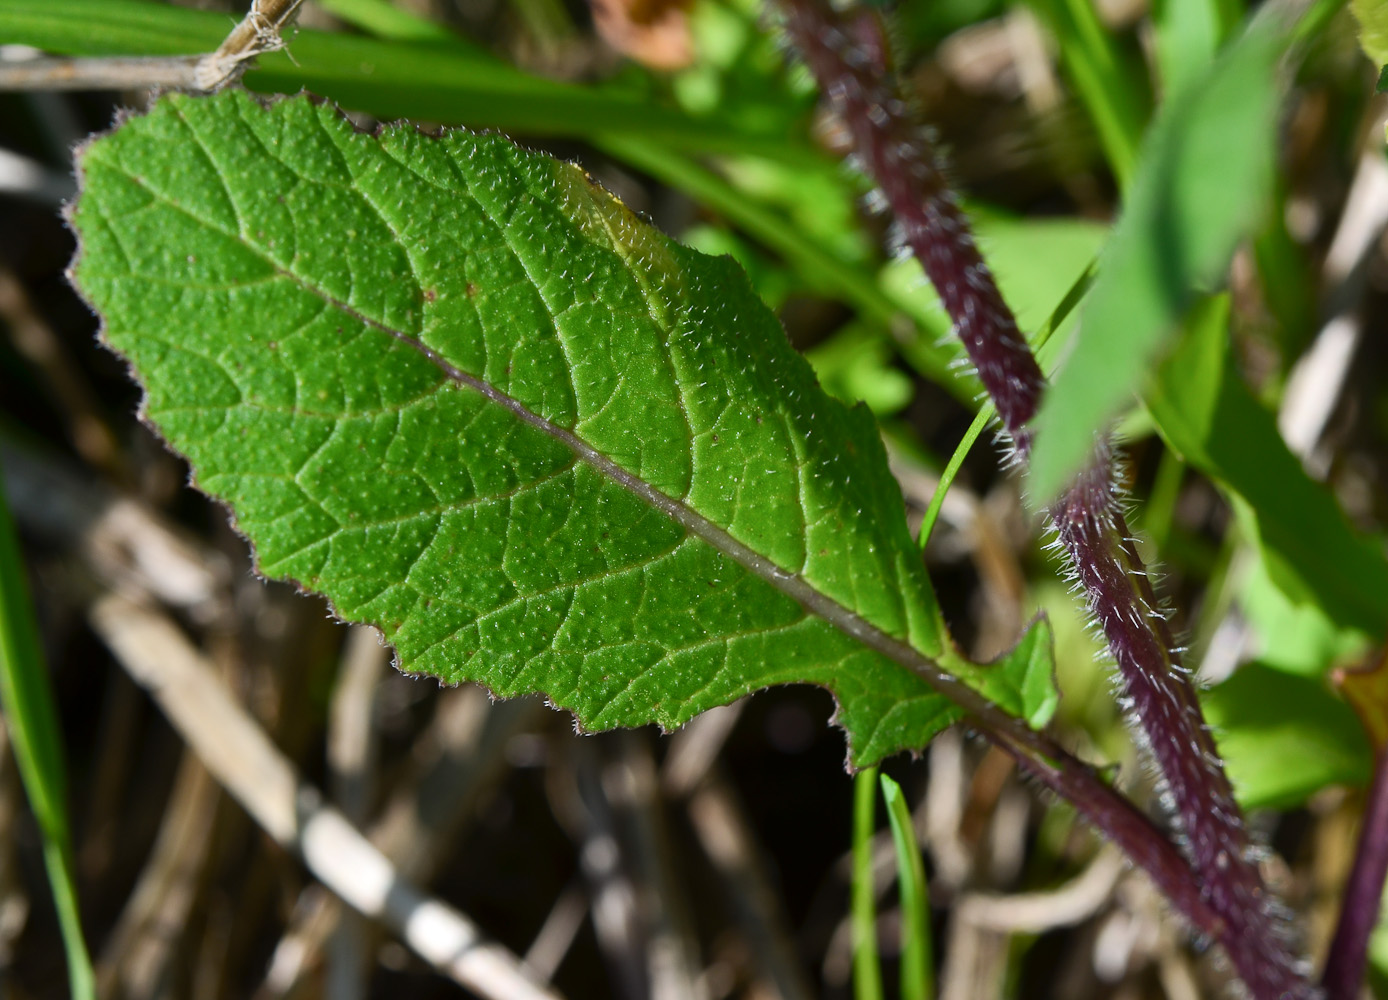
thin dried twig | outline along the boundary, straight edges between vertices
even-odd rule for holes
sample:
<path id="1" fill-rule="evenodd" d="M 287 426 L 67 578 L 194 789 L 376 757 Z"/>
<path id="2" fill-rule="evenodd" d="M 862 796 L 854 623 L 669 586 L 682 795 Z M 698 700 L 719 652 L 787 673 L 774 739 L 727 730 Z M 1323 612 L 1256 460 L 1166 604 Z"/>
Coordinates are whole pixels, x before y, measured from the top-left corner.
<path id="1" fill-rule="evenodd" d="M 1388 221 L 1388 167 L 1378 142 L 1362 156 L 1323 269 L 1323 282 L 1331 289 L 1328 301 L 1330 315 L 1312 344 L 1292 368 L 1278 415 L 1278 426 L 1289 448 L 1300 458 L 1314 477 L 1323 478 L 1329 469 L 1330 454 L 1317 448 L 1341 398 L 1363 330 L 1363 319 L 1358 315 L 1365 284 L 1365 268 Z M 1381 136 L 1381 125 L 1375 124 L 1373 134 Z"/>
<path id="2" fill-rule="evenodd" d="M 414 742 L 408 757 L 416 766 L 394 783 L 391 796 L 368 837 L 394 864 L 403 877 L 426 884 L 460 840 L 464 822 L 476 815 L 505 763 L 504 746 L 541 710 L 536 700 L 513 700 L 490 705 L 486 694 L 473 685 L 444 691 L 429 726 Z M 257 997 L 290 996 L 317 958 L 342 917 L 342 908 L 334 898 L 315 893 L 298 907 L 281 940 Z"/>
<path id="3" fill-rule="evenodd" d="M 94 628 L 134 678 L 151 693 L 179 732 L 212 773 L 274 840 L 300 855 L 311 872 L 356 910 L 381 922 L 438 971 L 484 997 L 512 1000 L 557 1000 L 558 995 L 535 981 L 514 953 L 488 940 L 468 917 L 407 881 L 389 860 L 336 810 L 323 805 L 316 789 L 300 780 L 291 763 L 274 747 L 265 733 L 219 684 L 213 669 L 166 616 L 119 597 L 109 595 L 96 601 L 89 614 Z"/>
<path id="4" fill-rule="evenodd" d="M 99 996 L 156 997 L 166 989 L 170 963 L 181 952 L 182 935 L 197 898 L 201 874 L 208 860 L 219 790 L 195 755 L 189 753 L 184 756 L 154 847 L 117 924 L 107 939 L 97 968 Z"/>
<path id="5" fill-rule="evenodd" d="M 716 707 L 699 715 L 672 737 L 661 771 L 661 786 L 665 794 L 671 798 L 682 798 L 692 793 L 714 766 L 718 755 L 741 715 L 746 703 L 746 699 L 724 706 Z"/>
<path id="6" fill-rule="evenodd" d="M 524 961 L 537 977 L 547 981 L 553 978 L 563 961 L 584 921 L 588 908 L 587 900 L 580 884 L 576 880 L 561 893 L 525 955 Z"/>
<path id="7" fill-rule="evenodd" d="M 728 782 L 715 770 L 706 777 L 688 799 L 688 811 L 697 837 L 722 880 L 733 908 L 738 927 L 746 938 L 750 960 L 768 995 L 788 1000 L 805 1000 L 814 995 L 804 978 L 776 891 L 767 876 L 768 869 L 755 843 L 754 835 Z"/>
<path id="8" fill-rule="evenodd" d="M 958 918 L 982 928 L 1009 933 L 1042 934 L 1060 927 L 1076 924 L 1094 915 L 1112 898 L 1113 890 L 1127 867 L 1120 852 L 1105 845 L 1080 875 L 1053 891 L 1005 895 L 970 893 L 962 896 L 957 909 Z"/>
<path id="9" fill-rule="evenodd" d="M 202 56 L 38 58 L 0 60 L 0 90 L 88 90 L 99 89 L 132 90 L 159 87 L 205 91 L 214 91 L 236 80 L 257 56 L 285 47 L 282 34 L 303 0 L 255 0 L 250 10 L 214 52 Z"/>
<path id="10" fill-rule="evenodd" d="M 337 804 L 352 823 L 362 826 L 369 817 L 376 776 L 376 742 L 372 718 L 375 697 L 384 671 L 388 666 L 388 654 L 377 631 L 368 626 L 353 626 L 343 646 L 340 669 L 330 705 L 327 738 L 327 758 L 331 791 Z M 338 1000 L 352 1000 L 365 996 L 372 956 L 369 928 L 359 914 L 346 912 L 330 939 L 326 993 Z"/>
<path id="11" fill-rule="evenodd" d="M 102 585 L 128 594 L 147 595 L 163 604 L 178 608 L 200 623 L 220 618 L 228 613 L 230 566 L 225 557 L 175 528 L 150 507 L 93 483 L 71 467 L 0 440 L 0 462 L 15 517 L 27 530 L 58 546 L 75 549 Z"/>

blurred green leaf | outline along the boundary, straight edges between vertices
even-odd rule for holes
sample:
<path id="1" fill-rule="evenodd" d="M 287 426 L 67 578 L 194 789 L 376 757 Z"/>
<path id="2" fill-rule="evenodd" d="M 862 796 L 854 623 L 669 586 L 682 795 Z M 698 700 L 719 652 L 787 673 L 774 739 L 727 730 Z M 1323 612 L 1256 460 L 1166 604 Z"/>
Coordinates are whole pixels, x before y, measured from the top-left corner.
<path id="1" fill-rule="evenodd" d="M 1202 702 L 1239 800 L 1245 808 L 1294 808 L 1325 786 L 1338 784 L 1361 785 L 1369 780 L 1372 762 L 1369 744 L 1351 707 L 1333 694 L 1319 681 L 1298 677 L 1254 662 L 1241 667 L 1227 680 L 1203 693 Z"/>
<path id="2" fill-rule="evenodd" d="M 1383 0 L 1351 0 L 1350 7 L 1359 26 L 1359 35 L 1361 46 L 1374 64 L 1381 67 L 1388 63 L 1388 4 Z"/>
<path id="3" fill-rule="evenodd" d="M 1207 69 L 1230 32 L 1237 24 L 1242 12 L 1241 0 L 1155 0 L 1151 14 L 1155 28 L 1158 67 L 1163 92 L 1168 98 L 1186 88 Z"/>
<path id="4" fill-rule="evenodd" d="M 1036 437 L 1031 464 L 1030 489 L 1037 503 L 1055 497 L 1089 456 L 1096 435 L 1137 392 L 1153 361 L 1200 290 L 1219 284 L 1236 245 L 1254 226 L 1265 209 L 1274 169 L 1276 115 L 1280 92 L 1274 72 L 1289 33 L 1262 18 L 1230 45 L 1199 81 L 1164 105 L 1143 152 L 1142 166 L 1100 264 L 1099 275 L 1081 314 L 1079 329 L 1034 422 Z"/>
<path id="5" fill-rule="evenodd" d="M 1078 218 L 1055 219 L 1049 218 L 1026 219 L 992 216 L 979 219 L 976 228 L 980 248 L 1022 330 L 1031 333 L 1045 328 L 1071 289 L 1090 266 L 1099 252 L 1109 231 L 1106 225 Z M 1054 324 L 1058 328 L 1064 317 Z"/>
<path id="6" fill-rule="evenodd" d="M 378 37 L 399 41 L 460 41 L 459 37 L 444 25 L 413 13 L 387 0 L 317 0 L 318 6 L 346 22 Z"/>
<path id="7" fill-rule="evenodd" d="M 898 3 L 895 11 L 897 27 L 908 51 L 921 51 L 931 49 L 950 35 L 973 24 L 995 17 L 1004 12 L 1005 6 L 1002 0 L 932 0 L 927 3 Z"/>
<path id="8" fill-rule="evenodd" d="M 1382 539 L 1362 537 L 1352 529 L 1331 493 L 1323 485 L 1313 482 L 1283 442 L 1273 416 L 1258 403 L 1234 367 L 1226 333 L 1229 307 L 1226 295 L 1204 299 L 1190 314 L 1186 334 L 1155 374 L 1144 400 L 1165 440 L 1185 460 L 1220 484 L 1236 499 L 1235 510 L 1244 512 L 1263 554 L 1269 576 L 1293 603 L 1318 605 L 1338 626 L 1380 635 L 1388 621 L 1388 564 Z"/>
<path id="9" fill-rule="evenodd" d="M 1337 624 L 1318 601 L 1292 600 L 1274 581 L 1268 569 L 1265 547 L 1255 547 L 1252 558 L 1244 570 L 1238 591 L 1239 607 L 1257 635 L 1256 658 L 1265 666 L 1312 679 L 1322 678 L 1329 668 L 1362 651 L 1369 641 L 1362 632 Z M 1251 521 L 1256 518 L 1246 507 L 1242 520 Z"/>
<path id="10" fill-rule="evenodd" d="M 910 402 L 914 389 L 911 379 L 891 364 L 894 355 L 888 342 L 860 324 L 849 325 L 826 341 L 805 352 L 825 390 L 845 402 L 864 402 L 879 416 L 894 413 Z"/>

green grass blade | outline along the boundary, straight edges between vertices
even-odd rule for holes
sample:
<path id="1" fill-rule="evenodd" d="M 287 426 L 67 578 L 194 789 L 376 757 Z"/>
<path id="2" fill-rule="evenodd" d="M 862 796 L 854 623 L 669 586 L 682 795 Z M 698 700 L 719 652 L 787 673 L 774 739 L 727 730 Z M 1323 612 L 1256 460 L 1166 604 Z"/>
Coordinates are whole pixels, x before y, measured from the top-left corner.
<path id="1" fill-rule="evenodd" d="M 918 537 L 918 546 L 924 550 L 937 522 L 947 494 L 970 451 L 985 428 L 995 415 L 995 408 L 989 403 L 980 410 L 963 436 L 942 473 L 923 518 Z"/>
<path id="2" fill-rule="evenodd" d="M 444 25 L 406 10 L 387 0 L 317 0 L 318 6 L 344 21 L 380 38 L 397 41 L 456 42 L 460 38 Z"/>
<path id="3" fill-rule="evenodd" d="M 910 812 L 900 787 L 893 779 L 883 773 L 880 780 L 897 857 L 899 891 L 902 913 L 901 997 L 905 1000 L 932 1000 L 934 993 L 933 963 L 929 920 L 928 887 L 923 863 Z"/>
<path id="4" fill-rule="evenodd" d="M 876 930 L 876 909 L 872 857 L 872 842 L 875 831 L 875 815 L 878 771 L 877 767 L 868 767 L 855 774 L 852 848 L 853 874 L 851 893 L 851 912 L 854 1000 L 883 1000 L 884 995 Z"/>
<path id="5" fill-rule="evenodd" d="M 1141 140 L 1149 112 L 1149 101 L 1141 85 L 1141 76 L 1137 62 L 1119 46 L 1101 23 L 1090 0 L 1032 0 L 1032 4 L 1057 40 L 1065 69 L 1095 124 L 1107 159 L 1121 187 L 1126 188 L 1135 173 Z"/>
<path id="6" fill-rule="evenodd" d="M 57 717 L 39 640 L 17 535 L 11 518 L 3 483 L 0 479 L 0 706 L 4 712 L 15 760 L 43 840 L 43 854 L 67 957 L 71 995 L 78 1000 L 94 997 L 94 975 L 82 932 L 70 855 L 70 836 L 66 805 L 66 779 Z"/>

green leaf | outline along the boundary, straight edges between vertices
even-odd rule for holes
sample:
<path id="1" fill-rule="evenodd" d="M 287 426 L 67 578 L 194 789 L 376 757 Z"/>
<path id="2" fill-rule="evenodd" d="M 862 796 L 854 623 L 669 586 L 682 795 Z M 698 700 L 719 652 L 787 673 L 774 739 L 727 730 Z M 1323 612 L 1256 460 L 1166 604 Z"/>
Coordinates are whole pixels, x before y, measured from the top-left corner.
<path id="1" fill-rule="evenodd" d="M 1152 7 L 1153 25 L 1156 31 L 1156 48 L 1160 79 L 1164 93 L 1169 96 L 1181 91 L 1209 65 L 1232 28 L 1237 24 L 1243 5 L 1239 0 L 1157 0 Z"/>
<path id="2" fill-rule="evenodd" d="M 1361 47 L 1375 65 L 1384 66 L 1388 61 L 1388 4 L 1381 0 L 1351 0 L 1350 7 L 1359 26 Z"/>
<path id="3" fill-rule="evenodd" d="M 1134 173 L 1139 143 L 1150 109 L 1150 99 L 1144 88 L 1141 58 L 1135 47 L 1125 49 L 1108 31 L 1099 17 L 1092 0 L 1030 0 L 1030 4 L 1055 37 L 1065 69 L 1095 125 L 1108 162 L 1122 187 L 1127 187 Z"/>
<path id="4" fill-rule="evenodd" d="M 1380 635 L 1388 618 L 1388 566 L 1383 539 L 1366 537 L 1354 531 L 1326 486 L 1312 481 L 1282 440 L 1272 415 L 1259 404 L 1235 369 L 1227 338 L 1229 303 L 1226 295 L 1205 299 L 1191 312 L 1185 335 L 1157 372 L 1144 399 L 1164 439 L 1172 449 L 1234 496 L 1236 511 L 1257 539 L 1269 577 L 1294 604 L 1316 607 L 1343 628 L 1356 628 L 1370 635 Z"/>
<path id="5" fill-rule="evenodd" d="M 83 242 L 73 277 L 146 387 L 145 414 L 192 464 L 198 485 L 230 504 L 263 573 L 325 593 L 343 619 L 376 624 L 395 646 L 403 669 L 484 684 L 503 697 L 541 690 L 591 728 L 657 723 L 671 729 L 706 709 L 775 683 L 815 683 L 834 692 L 855 765 L 919 746 L 961 713 L 919 676 L 935 662 L 1010 712 L 1041 726 L 1055 707 L 1046 628 L 1033 628 L 1003 664 L 975 667 L 953 651 L 908 529 L 872 416 L 828 398 L 731 258 L 706 258 L 659 235 L 572 165 L 520 150 L 503 137 L 454 131 L 436 139 L 403 126 L 360 135 L 333 108 L 300 97 L 264 107 L 242 92 L 210 98 L 169 97 L 81 151 L 84 190 L 72 218 Z"/>
<path id="6" fill-rule="evenodd" d="M 883 1000 L 883 987 L 876 927 L 875 879 L 873 869 L 873 839 L 876 825 L 875 821 L 878 771 L 875 767 L 864 769 L 855 776 L 852 847 L 853 874 L 851 892 L 851 919 L 854 1000 Z"/>
<path id="7" fill-rule="evenodd" d="M 928 884 L 911 814 L 900 786 L 884 773 L 880 779 L 896 856 L 902 916 L 902 937 L 900 981 L 900 994 L 903 1000 L 929 1000 L 935 995 L 930 933 Z"/>
<path id="8" fill-rule="evenodd" d="M 806 355 L 825 389 L 843 401 L 863 401 L 875 414 L 886 415 L 898 411 L 909 403 L 914 393 L 914 387 L 909 377 L 891 365 L 892 355 L 890 343 L 863 325 L 854 323 L 846 327 L 830 339 L 807 351 Z"/>
<path id="9" fill-rule="evenodd" d="M 1199 291 L 1220 282 L 1236 243 L 1254 227 L 1271 191 L 1274 166 L 1276 115 L 1280 92 L 1273 73 L 1288 35 L 1269 19 L 1257 21 L 1223 52 L 1206 74 L 1165 104 L 1144 148 L 1142 162 L 1122 216 L 1101 259 L 1099 275 L 1083 311 L 1069 357 L 1058 372 L 1035 421 L 1037 433 L 1031 462 L 1030 489 L 1039 502 L 1050 499 L 1066 485 L 1091 451 L 1095 434 L 1130 401 L 1160 350 Z"/>
<path id="10" fill-rule="evenodd" d="M 1331 784 L 1363 785 L 1370 777 L 1372 755 L 1363 730 L 1349 705 L 1329 692 L 1321 682 L 1299 677 L 1255 663 L 1243 666 L 1227 680 L 1203 694 L 1202 701 L 1238 798 L 1245 808 L 1292 808 L 1301 804 L 1312 794 Z"/>
<path id="11" fill-rule="evenodd" d="M 89 1000 L 95 996 L 95 977 L 81 927 L 66 800 L 67 786 L 59 723 L 39 638 L 19 544 L 3 486 L 0 480 L 0 699 L 8 740 L 42 839 L 44 861 L 51 887 L 67 959 L 70 995 L 77 1000 Z"/>

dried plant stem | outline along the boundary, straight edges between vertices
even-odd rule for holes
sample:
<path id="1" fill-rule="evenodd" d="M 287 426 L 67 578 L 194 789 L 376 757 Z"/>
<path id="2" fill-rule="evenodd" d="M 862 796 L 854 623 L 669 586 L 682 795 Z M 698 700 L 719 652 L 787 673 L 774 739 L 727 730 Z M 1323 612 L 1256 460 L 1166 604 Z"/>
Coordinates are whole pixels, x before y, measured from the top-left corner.
<path id="1" fill-rule="evenodd" d="M 1311 995 L 1276 927 L 1241 816 L 1197 702 L 1194 687 L 1179 658 L 1117 503 L 1111 460 L 1102 446 L 1090 467 L 1050 510 L 1052 522 L 1090 607 L 1107 638 L 1139 728 L 1159 768 L 1194 871 L 1176 881 L 1197 882 L 1204 902 L 1219 916 L 1217 935 L 1248 988 L 1258 1000 Z M 861 166 L 879 187 L 907 245 L 936 288 L 1012 442 L 1018 462 L 1025 462 L 1030 448 L 1029 421 L 1037 409 L 1046 380 L 975 245 L 967 223 L 937 163 L 933 147 L 912 120 L 907 104 L 888 79 L 880 24 L 870 15 L 842 19 L 816 0 L 783 0 L 788 34 L 849 131 Z M 1095 804 L 1063 792 L 1101 829 L 1112 835 L 1109 819 Z M 1061 767 L 1046 782 L 1059 791 L 1068 777 Z M 1157 882 L 1168 895 L 1180 887 L 1158 876 Z M 1018 757 L 1034 771 L 1035 762 Z"/>
<path id="2" fill-rule="evenodd" d="M 0 90 L 35 90 L 138 89 L 157 87 L 212 91 L 236 80 L 256 56 L 283 47 L 282 33 L 303 0 L 255 0 L 250 10 L 214 52 L 201 56 L 52 58 L 0 61 Z"/>
<path id="3" fill-rule="evenodd" d="M 133 678 L 147 689 L 213 776 L 241 803 L 267 834 L 302 857 L 315 876 L 358 911 L 382 923 L 439 972 L 482 997 L 512 1000 L 559 1000 L 559 995 L 537 981 L 514 954 L 486 937 L 468 917 L 418 888 L 336 810 L 321 803 L 321 794 L 301 780 L 292 765 L 270 741 L 266 732 L 225 692 L 205 658 L 164 614 L 109 594 L 98 599 L 89 612 L 92 625 Z"/>
<path id="4" fill-rule="evenodd" d="M 0 61 L 0 91 L 30 90 L 130 90 L 157 87 L 185 88 L 192 87 L 200 57 L 192 56 L 172 57 L 101 57 L 10 59 Z"/>

